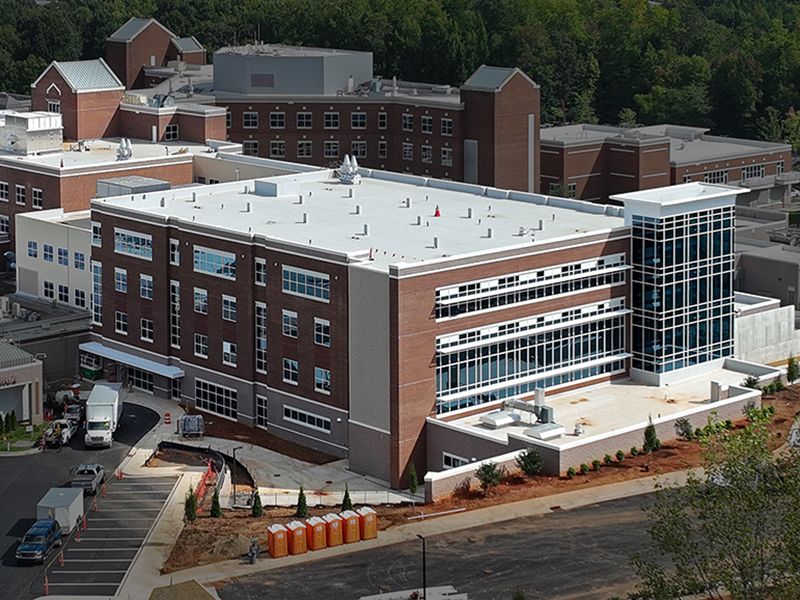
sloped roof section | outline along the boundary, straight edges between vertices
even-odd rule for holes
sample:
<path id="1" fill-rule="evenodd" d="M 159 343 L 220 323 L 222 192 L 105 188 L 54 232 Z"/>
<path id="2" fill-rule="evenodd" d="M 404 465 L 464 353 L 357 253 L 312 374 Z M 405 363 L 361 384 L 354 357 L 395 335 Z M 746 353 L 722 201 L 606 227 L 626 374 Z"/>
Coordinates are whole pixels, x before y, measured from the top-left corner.
<path id="1" fill-rule="evenodd" d="M 60 62 L 54 61 L 51 65 L 55 67 L 74 91 L 115 88 L 125 88 L 122 83 L 102 58 L 94 60 Z"/>
<path id="2" fill-rule="evenodd" d="M 462 87 L 462 89 L 493 90 L 500 90 L 516 73 L 520 74 L 531 83 L 532 86 L 539 87 L 537 84 L 518 68 L 500 67 L 496 67 L 481 65 L 469 78 Z"/>
<path id="3" fill-rule="evenodd" d="M 0 342 L 0 369 L 3 369 L 20 366 L 32 363 L 35 359 L 32 355 L 17 347 L 4 342 Z"/>
<path id="4" fill-rule="evenodd" d="M 106 39 L 110 41 L 125 42 L 129 42 L 142 32 L 149 24 L 154 23 L 160 27 L 172 37 L 178 37 L 157 21 L 154 19 L 147 19 L 133 17 Z"/>
<path id="5" fill-rule="evenodd" d="M 203 47 L 197 40 L 193 35 L 192 37 L 178 38 L 173 38 L 172 43 L 177 47 L 180 52 L 191 52 L 204 51 Z"/>

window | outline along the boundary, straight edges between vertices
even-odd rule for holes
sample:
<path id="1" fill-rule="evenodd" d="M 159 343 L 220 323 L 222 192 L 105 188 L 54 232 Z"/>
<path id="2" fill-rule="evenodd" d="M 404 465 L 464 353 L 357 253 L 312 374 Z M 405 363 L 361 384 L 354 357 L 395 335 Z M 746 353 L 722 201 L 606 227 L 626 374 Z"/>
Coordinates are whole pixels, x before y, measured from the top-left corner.
<path id="1" fill-rule="evenodd" d="M 26 188 L 21 185 L 15 185 L 15 198 L 16 204 L 21 205 L 25 205 L 26 199 Z"/>
<path id="2" fill-rule="evenodd" d="M 352 112 L 351 115 L 351 129 L 366 129 L 367 123 L 366 113 L 362 112 Z"/>
<path id="3" fill-rule="evenodd" d="M 77 250 L 74 254 L 74 268 L 78 270 L 85 270 L 85 254 L 82 252 L 77 252 Z"/>
<path id="4" fill-rule="evenodd" d="M 339 112 L 325 112 L 324 115 L 324 129 L 339 129 Z"/>
<path id="5" fill-rule="evenodd" d="M 54 287 L 54 283 L 50 281 L 43 281 L 43 294 L 45 298 L 54 299 L 55 297 Z"/>
<path id="6" fill-rule="evenodd" d="M 69 303 L 69 287 L 60 283 L 58 286 L 58 298 L 59 302 Z"/>
<path id="7" fill-rule="evenodd" d="M 180 298 L 180 282 L 171 279 L 170 284 L 170 345 L 174 348 L 181 348 L 181 332 L 180 309 L 181 305 Z"/>
<path id="8" fill-rule="evenodd" d="M 92 245 L 94 246 L 101 247 L 102 243 L 101 228 L 101 223 L 96 222 L 92 222 Z"/>
<path id="9" fill-rule="evenodd" d="M 315 391 L 327 394 L 330 394 L 330 371 L 326 369 L 315 367 Z"/>
<path id="10" fill-rule="evenodd" d="M 153 299 L 154 288 L 153 281 L 153 277 L 149 275 L 140 274 L 140 297 L 151 300 Z"/>
<path id="11" fill-rule="evenodd" d="M 0 215 L 0 233 L 8 234 L 10 231 L 10 217 L 6 215 Z"/>
<path id="12" fill-rule="evenodd" d="M 270 129 L 285 129 L 285 112 L 270 112 Z"/>
<path id="13" fill-rule="evenodd" d="M 245 140 L 243 143 L 243 155 L 248 156 L 258 156 L 259 150 L 259 142 L 256 140 Z"/>
<path id="14" fill-rule="evenodd" d="M 127 313 L 116 311 L 115 314 L 115 331 L 120 334 L 127 335 L 128 333 L 128 317 Z"/>
<path id="15" fill-rule="evenodd" d="M 574 196 L 577 192 L 577 183 L 573 182 L 574 183 L 568 183 L 567 188 L 568 193 L 572 194 L 574 198 Z"/>
<path id="16" fill-rule="evenodd" d="M 286 142 L 281 140 L 276 141 L 270 141 L 270 158 L 286 158 Z"/>
<path id="17" fill-rule="evenodd" d="M 267 265 L 265 259 L 255 258 L 255 283 L 258 285 L 265 286 L 267 278 Z"/>
<path id="18" fill-rule="evenodd" d="M 378 122 L 378 129 L 387 129 L 388 123 L 387 113 L 385 112 L 381 112 L 377 114 Z"/>
<path id="19" fill-rule="evenodd" d="M 339 157 L 340 153 L 339 145 L 339 141 L 333 140 L 328 141 L 324 141 L 324 158 L 335 158 Z"/>
<path id="20" fill-rule="evenodd" d="M 764 177 L 765 173 L 765 169 L 764 165 L 751 165 L 743 168 L 742 171 L 742 179 L 744 180 L 752 178 Z"/>
<path id="21" fill-rule="evenodd" d="M 128 367 L 128 381 L 133 388 L 151 393 L 154 391 L 154 378 L 153 373 L 133 367 Z"/>
<path id="22" fill-rule="evenodd" d="M 351 153 L 353 157 L 360 158 L 367 158 L 367 141 L 352 141 L 351 144 Z"/>
<path id="23" fill-rule="evenodd" d="M 703 180 L 705 183 L 720 184 L 724 184 L 728 183 L 728 170 L 720 170 L 709 172 L 704 174 Z"/>
<path id="24" fill-rule="evenodd" d="M 421 148 L 421 162 L 430 164 L 433 163 L 433 146 L 427 146 L 423 145 Z"/>
<path id="25" fill-rule="evenodd" d="M 114 228 L 115 244 L 115 252 L 129 255 L 148 260 L 152 260 L 152 236 L 145 234 L 128 231 L 123 229 Z"/>
<path id="26" fill-rule="evenodd" d="M 74 302 L 75 306 L 82 308 L 86 308 L 86 295 L 84 290 L 74 289 Z"/>
<path id="27" fill-rule="evenodd" d="M 784 173 L 785 171 L 785 161 L 781 160 L 776 163 L 776 173 L 779 175 Z"/>
<path id="28" fill-rule="evenodd" d="M 222 319 L 235 322 L 237 319 L 237 299 L 231 296 L 223 295 L 222 298 Z"/>
<path id="29" fill-rule="evenodd" d="M 61 105 L 60 100 L 56 99 L 47 99 L 47 112 L 56 113 L 61 113 Z"/>
<path id="30" fill-rule="evenodd" d="M 169 246 L 169 260 L 171 265 L 180 266 L 180 242 L 175 239 L 170 239 Z"/>
<path id="31" fill-rule="evenodd" d="M 230 366 L 237 366 L 237 345 L 229 342 L 223 341 L 223 363 Z"/>
<path id="32" fill-rule="evenodd" d="M 308 112 L 297 112 L 297 129 L 312 129 L 312 113 Z"/>
<path id="33" fill-rule="evenodd" d="M 458 467 L 469 463 L 468 459 L 460 457 L 450 454 L 443 452 L 443 468 L 448 469 Z"/>
<path id="34" fill-rule="evenodd" d="M 237 399 L 238 395 L 237 390 L 217 385 L 195 378 L 195 403 L 198 408 L 233 419 L 237 419 Z"/>
<path id="35" fill-rule="evenodd" d="M 201 272 L 234 280 L 236 279 L 236 268 L 235 266 L 236 258 L 235 254 L 206 248 L 198 246 L 194 246 L 194 272 Z"/>
<path id="36" fill-rule="evenodd" d="M 452 148 L 441 148 L 441 162 L 442 166 L 453 166 L 453 152 Z"/>
<path id="37" fill-rule="evenodd" d="M 258 395 L 256 395 L 256 424 L 258 427 L 267 428 L 268 424 L 268 401 L 266 397 Z"/>
<path id="38" fill-rule="evenodd" d="M 64 266 L 68 266 L 68 250 L 64 248 L 58 248 L 58 264 Z"/>
<path id="39" fill-rule="evenodd" d="M 258 128 L 258 112 L 243 112 L 243 128 L 248 129 L 254 129 Z"/>
<path id="40" fill-rule="evenodd" d="M 230 110 L 226 111 L 226 129 L 230 129 L 232 125 L 232 115 L 230 111 L 228 111 Z"/>
<path id="41" fill-rule="evenodd" d="M 182 387 L 181 383 L 181 379 L 171 379 L 171 397 L 179 401 L 181 400 L 181 389 Z"/>
<path id="42" fill-rule="evenodd" d="M 402 115 L 402 130 L 410 132 L 414 130 L 414 126 L 413 125 L 414 119 L 412 114 L 406 113 Z"/>
<path id="43" fill-rule="evenodd" d="M 687 183 L 692 182 L 693 178 L 693 175 L 689 174 L 688 175 L 684 174 L 682 179 L 683 183 Z"/>
<path id="44" fill-rule="evenodd" d="M 44 244 L 43 247 L 43 259 L 48 262 L 53 262 L 54 258 L 54 250 L 52 245 Z"/>
<path id="45" fill-rule="evenodd" d="M 35 209 L 43 209 L 43 194 L 42 189 L 32 188 L 32 207 Z"/>
<path id="46" fill-rule="evenodd" d="M 282 271 L 282 287 L 284 292 L 290 294 L 313 298 L 325 302 L 329 302 L 330 284 L 330 276 L 326 274 L 301 269 L 284 265 Z"/>
<path id="47" fill-rule="evenodd" d="M 433 116 L 421 116 L 421 129 L 422 133 L 427 134 L 433 134 Z"/>
<path id="48" fill-rule="evenodd" d="M 6 182 L 0 182 L 0 200 L 7 202 L 9 201 L 9 184 Z"/>
<path id="49" fill-rule="evenodd" d="M 28 256 L 33 258 L 37 258 L 38 256 L 38 245 L 36 241 L 28 241 Z"/>
<path id="50" fill-rule="evenodd" d="M 125 269 L 115 268 L 115 290 L 123 293 L 127 293 L 127 272 Z"/>
<path id="51" fill-rule="evenodd" d="M 283 360 L 283 381 L 289 383 L 296 385 L 298 384 L 298 361 L 285 358 Z"/>
<path id="52" fill-rule="evenodd" d="M 93 261 L 91 264 L 92 274 L 92 293 L 91 298 L 92 318 L 94 324 L 102 325 L 102 267 L 101 263 Z"/>
<path id="53" fill-rule="evenodd" d="M 194 336 L 194 355 L 200 357 L 204 358 L 208 358 L 208 349 L 209 341 L 208 336 L 196 333 Z"/>
<path id="54" fill-rule="evenodd" d="M 297 158 L 308 158 L 312 157 L 312 141 L 306 140 L 302 140 L 297 142 Z"/>
<path id="55" fill-rule="evenodd" d="M 141 340 L 150 342 L 154 342 L 154 322 L 148 319 L 142 318 L 140 321 L 140 336 Z"/>
<path id="56" fill-rule="evenodd" d="M 449 118 L 441 118 L 441 135 L 446 136 L 453 136 L 453 119 Z"/>
<path id="57" fill-rule="evenodd" d="M 322 346 L 330 347 L 330 322 L 324 319 L 314 318 L 315 334 L 315 343 Z"/>
<path id="58" fill-rule="evenodd" d="M 194 288 L 194 311 L 203 314 L 207 314 L 208 310 L 208 294 L 207 290 L 199 288 Z"/>
<path id="59" fill-rule="evenodd" d="M 255 302 L 255 365 L 256 371 L 263 373 L 267 373 L 267 308 L 265 303 L 259 302 Z"/>
<path id="60" fill-rule="evenodd" d="M 179 139 L 179 127 L 177 123 L 173 124 L 170 124 L 165 127 L 164 136 L 164 141 L 174 141 Z"/>
<path id="61" fill-rule="evenodd" d="M 330 433 L 331 429 L 331 420 L 327 418 L 323 417 L 284 405 L 284 420 L 288 421 L 321 431 L 325 433 Z"/>
<path id="62" fill-rule="evenodd" d="M 402 143 L 402 156 L 403 160 L 409 161 L 413 160 L 413 143 Z"/>
<path id="63" fill-rule="evenodd" d="M 282 331 L 284 336 L 295 338 L 298 338 L 298 330 L 297 313 L 292 311 L 282 310 Z"/>
<path id="64" fill-rule="evenodd" d="M 387 158 L 388 154 L 388 143 L 385 141 L 379 141 L 378 144 L 378 157 L 381 158 Z"/>

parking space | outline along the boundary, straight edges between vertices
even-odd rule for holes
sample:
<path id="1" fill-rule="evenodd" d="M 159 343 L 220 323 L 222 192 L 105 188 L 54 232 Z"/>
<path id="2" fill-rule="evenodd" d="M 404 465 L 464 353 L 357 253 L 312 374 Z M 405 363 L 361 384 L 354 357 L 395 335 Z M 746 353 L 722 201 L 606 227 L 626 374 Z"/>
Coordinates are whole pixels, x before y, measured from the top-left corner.
<path id="1" fill-rule="evenodd" d="M 118 480 L 112 476 L 106 484 L 104 492 L 100 492 L 95 499 L 89 499 L 85 527 L 81 525 L 65 541 L 61 552 L 51 556 L 46 572 L 50 594 L 81 596 L 111 596 L 115 594 L 133 560 L 178 480 L 177 477 L 128 477 Z"/>

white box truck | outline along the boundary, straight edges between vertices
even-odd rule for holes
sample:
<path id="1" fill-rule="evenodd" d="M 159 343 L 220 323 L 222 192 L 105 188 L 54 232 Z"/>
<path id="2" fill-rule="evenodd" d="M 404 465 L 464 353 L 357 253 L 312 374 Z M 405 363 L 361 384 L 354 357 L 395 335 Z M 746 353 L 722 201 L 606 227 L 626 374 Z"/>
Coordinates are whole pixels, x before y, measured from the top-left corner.
<path id="1" fill-rule="evenodd" d="M 86 403 L 86 426 L 85 443 L 87 447 L 111 447 L 114 433 L 119 425 L 123 410 L 123 405 L 120 396 L 121 384 L 100 383 L 95 385 Z"/>
<path id="2" fill-rule="evenodd" d="M 37 520 L 48 519 L 56 520 L 60 525 L 65 536 L 78 524 L 83 515 L 84 494 L 82 489 L 72 488 L 51 488 L 45 496 L 37 503 Z"/>

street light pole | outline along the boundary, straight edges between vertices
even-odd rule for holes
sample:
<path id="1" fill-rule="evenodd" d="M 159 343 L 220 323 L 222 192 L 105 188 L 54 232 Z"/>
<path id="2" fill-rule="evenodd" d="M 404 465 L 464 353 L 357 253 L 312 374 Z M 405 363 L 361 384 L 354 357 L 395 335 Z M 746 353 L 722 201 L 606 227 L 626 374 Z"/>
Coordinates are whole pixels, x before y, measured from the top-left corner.
<path id="1" fill-rule="evenodd" d="M 421 535 L 417 534 L 417 537 L 422 540 L 422 567 L 423 589 L 423 598 L 427 599 L 426 569 L 426 552 L 425 537 Z"/>
<path id="2" fill-rule="evenodd" d="M 233 457 L 233 478 L 232 482 L 233 486 L 233 504 L 235 508 L 237 502 L 236 479 L 236 450 L 242 450 L 243 446 L 238 447 L 234 447 L 232 451 Z"/>

